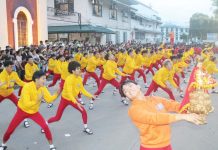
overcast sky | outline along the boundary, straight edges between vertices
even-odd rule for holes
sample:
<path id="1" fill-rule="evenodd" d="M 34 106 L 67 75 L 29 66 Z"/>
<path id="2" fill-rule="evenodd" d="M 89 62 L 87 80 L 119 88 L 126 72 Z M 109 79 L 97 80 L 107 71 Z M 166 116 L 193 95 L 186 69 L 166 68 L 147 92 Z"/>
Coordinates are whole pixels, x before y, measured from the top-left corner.
<path id="1" fill-rule="evenodd" d="M 151 5 L 153 9 L 157 11 L 162 19 L 163 23 L 167 22 L 174 23 L 180 25 L 189 25 L 189 20 L 193 13 L 194 14 L 196 12 L 207 14 L 211 17 L 213 13 L 212 0 L 137 0 L 147 5 Z"/>

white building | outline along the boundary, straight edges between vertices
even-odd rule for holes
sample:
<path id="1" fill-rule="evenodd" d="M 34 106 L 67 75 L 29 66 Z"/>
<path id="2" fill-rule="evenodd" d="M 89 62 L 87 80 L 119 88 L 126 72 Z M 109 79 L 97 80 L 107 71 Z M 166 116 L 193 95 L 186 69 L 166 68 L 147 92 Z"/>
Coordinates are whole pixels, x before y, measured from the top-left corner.
<path id="1" fill-rule="evenodd" d="M 112 41 L 113 43 L 117 43 L 126 42 L 130 40 L 135 40 L 143 42 L 155 42 L 160 40 L 160 27 L 161 21 L 156 12 L 147 6 L 138 2 L 134 0 L 71 0 L 48 0 L 48 26 L 49 40 L 63 40 L 70 41 L 75 39 L 89 41 L 92 43 L 96 43 L 96 42 L 104 44 L 104 43 Z"/>
<path id="2" fill-rule="evenodd" d="M 167 24 L 169 23 L 165 24 L 161 26 L 162 40 L 166 42 L 167 43 L 171 42 L 170 41 L 170 36 L 169 34 L 173 32 L 174 34 L 174 42 L 177 43 L 181 42 L 185 42 L 185 37 L 188 42 L 189 30 L 189 28 L 187 27 L 180 26 L 172 24 Z"/>

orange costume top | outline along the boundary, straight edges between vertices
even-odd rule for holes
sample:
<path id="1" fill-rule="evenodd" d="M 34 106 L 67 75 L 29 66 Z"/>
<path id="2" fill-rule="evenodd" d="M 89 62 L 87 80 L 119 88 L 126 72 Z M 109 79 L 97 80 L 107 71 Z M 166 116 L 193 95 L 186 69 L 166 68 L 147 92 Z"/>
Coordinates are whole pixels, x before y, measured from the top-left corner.
<path id="1" fill-rule="evenodd" d="M 170 145 L 171 130 L 169 124 L 176 121 L 176 119 L 175 114 L 171 114 L 167 112 L 178 112 L 179 110 L 180 105 L 179 103 L 174 101 L 170 101 L 160 97 L 150 96 L 147 97 L 145 97 L 144 101 L 140 100 L 134 100 L 131 105 L 129 109 L 128 113 L 131 119 L 137 128 L 139 129 L 140 135 L 141 146 L 145 147 L 146 148 L 161 148 Z"/>

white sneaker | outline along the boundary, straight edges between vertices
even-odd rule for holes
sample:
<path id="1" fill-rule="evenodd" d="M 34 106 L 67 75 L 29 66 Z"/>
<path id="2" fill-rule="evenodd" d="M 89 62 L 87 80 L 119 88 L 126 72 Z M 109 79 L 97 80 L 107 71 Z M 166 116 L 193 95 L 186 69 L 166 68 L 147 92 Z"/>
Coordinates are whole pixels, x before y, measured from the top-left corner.
<path id="1" fill-rule="evenodd" d="M 0 146 L 0 150 L 7 150 L 7 146 Z"/>
<path id="2" fill-rule="evenodd" d="M 114 89 L 113 91 L 113 95 L 116 95 L 117 93 L 117 89 Z"/>
<path id="3" fill-rule="evenodd" d="M 216 90 L 212 90 L 212 92 L 210 93 L 217 94 L 218 94 L 218 91 Z"/>
<path id="4" fill-rule="evenodd" d="M 78 101 L 81 105 L 85 105 L 84 101 L 80 98 L 79 97 Z"/>
<path id="5" fill-rule="evenodd" d="M 184 95 L 181 91 L 180 96 L 182 98 L 184 98 Z"/>
<path id="6" fill-rule="evenodd" d="M 147 83 L 145 83 L 145 88 L 148 88 L 149 87 Z"/>
<path id="7" fill-rule="evenodd" d="M 121 102 L 125 105 L 127 106 L 129 104 L 125 98 L 122 98 Z"/>
<path id="8" fill-rule="evenodd" d="M 25 128 L 29 128 L 30 126 L 29 122 L 28 121 L 24 121 L 24 126 Z"/>
<path id="9" fill-rule="evenodd" d="M 53 107 L 53 103 L 49 103 L 51 104 L 48 104 L 47 108 L 49 108 Z"/>
<path id="10" fill-rule="evenodd" d="M 95 104 L 91 103 L 89 105 L 89 110 L 93 110 L 94 109 L 94 105 Z"/>

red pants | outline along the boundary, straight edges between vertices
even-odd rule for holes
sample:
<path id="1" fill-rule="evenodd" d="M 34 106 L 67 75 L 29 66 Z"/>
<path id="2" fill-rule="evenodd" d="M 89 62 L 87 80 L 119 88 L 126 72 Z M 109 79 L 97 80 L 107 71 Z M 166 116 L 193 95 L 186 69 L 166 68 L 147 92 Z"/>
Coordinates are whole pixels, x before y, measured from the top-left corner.
<path id="1" fill-rule="evenodd" d="M 161 148 L 145 148 L 141 146 L 140 149 L 141 150 L 172 150 L 172 148 L 170 144 L 169 146 Z"/>
<path id="2" fill-rule="evenodd" d="M 52 83 L 47 86 L 50 87 L 54 86 L 57 82 L 59 79 L 60 81 L 61 75 L 62 74 L 54 74 Z"/>
<path id="3" fill-rule="evenodd" d="M 12 101 L 10 102 L 13 102 L 17 107 L 18 99 L 14 93 L 10 94 L 9 96 L 5 97 L 4 97 L 0 95 L 0 104 L 4 99 L 8 99 Z"/>
<path id="4" fill-rule="evenodd" d="M 21 86 L 18 92 L 18 96 L 20 96 L 22 91 L 23 86 L 22 88 Z M 33 80 L 28 80 L 24 79 L 24 83 L 25 81 L 27 83 L 32 81 Z"/>
<path id="5" fill-rule="evenodd" d="M 175 98 L 171 90 L 167 88 L 165 88 L 159 85 L 154 81 L 152 79 L 152 81 L 145 95 L 145 96 L 149 96 L 152 92 L 158 90 L 156 89 L 160 88 L 166 92 L 167 94 L 168 92 L 168 94 L 170 98 L 170 99 L 175 100 Z"/>
<path id="6" fill-rule="evenodd" d="M 46 73 L 46 76 L 50 76 L 48 75 L 53 74 L 53 71 L 52 70 L 48 70 Z"/>
<path id="7" fill-rule="evenodd" d="M 176 86 L 180 87 L 180 78 L 179 77 L 175 72 L 174 77 L 174 82 L 178 85 Z"/>
<path id="8" fill-rule="evenodd" d="M 155 70 L 159 70 L 159 67 L 157 62 L 151 65 L 157 69 Z"/>
<path id="9" fill-rule="evenodd" d="M 185 76 L 184 72 L 181 72 L 182 79 L 183 78 L 185 78 Z"/>
<path id="10" fill-rule="evenodd" d="M 122 84 L 127 78 L 134 81 L 135 80 L 134 75 L 135 71 L 131 74 L 129 75 L 131 76 L 122 76 L 121 79 L 120 84 Z"/>
<path id="11" fill-rule="evenodd" d="M 103 72 L 103 66 L 100 66 L 99 69 L 100 69 L 100 73 L 99 80 L 103 79 L 102 78 Z"/>
<path id="12" fill-rule="evenodd" d="M 154 67 L 152 65 L 148 67 L 145 67 L 143 68 L 148 69 L 146 72 L 147 75 L 150 71 L 154 77 L 154 72 L 152 68 Z"/>
<path id="13" fill-rule="evenodd" d="M 95 79 L 98 87 L 99 87 L 100 81 L 96 73 L 94 72 L 86 72 L 84 76 L 83 85 L 85 85 L 89 77 L 91 77 Z"/>
<path id="14" fill-rule="evenodd" d="M 146 82 L 146 77 L 144 73 L 144 70 L 142 69 L 138 69 L 135 71 L 139 73 L 138 79 L 139 78 L 142 76 L 145 84 Z"/>
<path id="15" fill-rule="evenodd" d="M 4 133 L 3 141 L 6 142 L 8 141 L 11 135 L 19 124 L 25 119 L 28 118 L 32 120 L 38 124 L 45 132 L 45 133 L 47 140 L 52 141 L 52 136 L 49 128 L 41 114 L 38 112 L 34 114 L 29 114 L 23 111 L 19 108 L 17 108 L 17 111 L 10 124 L 5 134 Z"/>
<path id="16" fill-rule="evenodd" d="M 62 92 L 64 86 L 65 80 L 61 79 L 61 81 L 59 85 L 59 86 Z"/>
<path id="17" fill-rule="evenodd" d="M 107 80 L 103 78 L 102 79 L 100 83 L 100 85 L 97 91 L 97 93 L 96 91 L 94 95 L 99 96 L 102 91 L 107 84 L 109 83 L 115 87 L 117 88 L 115 89 L 119 89 L 120 85 L 119 82 L 114 79 L 108 80 Z"/>
<path id="18" fill-rule="evenodd" d="M 59 105 L 58 108 L 56 115 L 48 120 L 48 123 L 52 123 L 60 120 L 65 109 L 68 105 L 70 105 L 79 111 L 80 111 L 80 112 L 82 115 L 83 123 L 86 124 L 87 124 L 87 113 L 85 109 L 83 108 L 85 107 L 82 107 L 82 111 L 77 105 L 78 104 L 76 104 L 71 101 L 69 101 L 65 99 L 62 97 L 61 96 L 61 100 Z"/>

